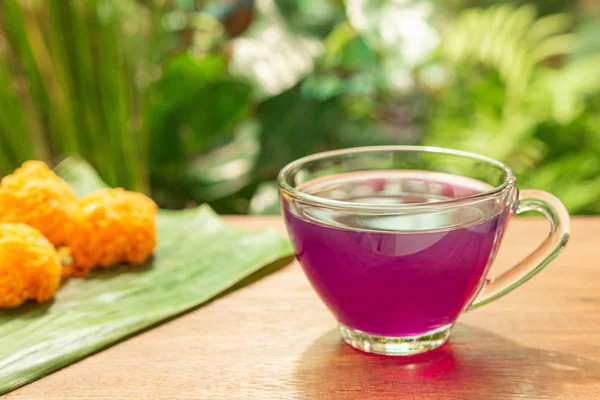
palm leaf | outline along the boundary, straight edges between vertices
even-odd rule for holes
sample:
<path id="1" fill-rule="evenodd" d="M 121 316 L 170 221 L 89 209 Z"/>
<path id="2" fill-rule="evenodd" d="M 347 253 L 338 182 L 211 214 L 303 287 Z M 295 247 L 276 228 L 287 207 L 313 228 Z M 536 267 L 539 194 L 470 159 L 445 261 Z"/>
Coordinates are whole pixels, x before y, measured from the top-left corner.
<path id="1" fill-rule="evenodd" d="M 207 206 L 197 208 L 181 211 L 160 211 L 158 218 L 159 233 L 158 246 L 153 259 L 144 266 L 99 272 L 85 279 L 70 279 L 58 293 L 53 302 L 40 305 L 29 304 L 17 309 L 0 313 L 0 395 L 83 358 L 133 334 L 202 304 L 264 266 L 292 253 L 289 243 L 275 233 L 267 230 L 253 233 L 245 233 L 227 225 Z M 103 185 L 93 169 L 81 161 L 69 159 L 56 169 L 81 194 Z"/>

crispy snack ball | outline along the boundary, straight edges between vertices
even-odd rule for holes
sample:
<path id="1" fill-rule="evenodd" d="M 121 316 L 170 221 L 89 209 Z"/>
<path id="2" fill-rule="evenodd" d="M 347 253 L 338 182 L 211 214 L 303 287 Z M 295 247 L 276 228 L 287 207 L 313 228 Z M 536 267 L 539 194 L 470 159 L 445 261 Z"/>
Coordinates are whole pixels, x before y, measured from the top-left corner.
<path id="1" fill-rule="evenodd" d="M 18 306 L 28 299 L 32 299 L 41 302 L 51 299 L 60 285 L 62 268 L 57 254 L 53 245 L 36 229 L 22 223 L 0 223 L 0 308 L 10 308 Z"/>
<path id="2" fill-rule="evenodd" d="M 100 189 L 81 198 L 78 202 L 71 220 L 67 241 L 72 253 L 73 265 L 70 272 L 76 276 L 84 276 L 92 269 L 96 267 L 107 267 L 124 262 L 132 264 L 140 264 L 146 261 L 153 253 L 156 243 L 156 215 L 158 207 L 152 200 L 143 194 L 126 191 L 122 189 Z"/>
<path id="3" fill-rule="evenodd" d="M 50 170 L 46 164 L 40 161 L 27 161 L 12 174 L 4 177 L 0 183 L 0 222 L 21 222 L 36 228 L 46 236 L 50 242 L 56 246 L 64 243 L 67 223 L 75 207 L 76 198 L 73 190 L 69 185 Z"/>

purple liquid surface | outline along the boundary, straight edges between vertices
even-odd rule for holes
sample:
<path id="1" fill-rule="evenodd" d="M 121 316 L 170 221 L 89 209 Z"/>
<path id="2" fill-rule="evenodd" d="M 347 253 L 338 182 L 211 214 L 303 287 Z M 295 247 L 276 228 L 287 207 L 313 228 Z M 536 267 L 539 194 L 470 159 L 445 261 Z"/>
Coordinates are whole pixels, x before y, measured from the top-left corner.
<path id="1" fill-rule="evenodd" d="M 487 209 L 472 209 L 450 216 L 445 214 L 370 218 L 353 217 L 320 210 L 302 212 L 302 217 L 297 216 L 284 201 L 285 220 L 299 261 L 314 288 L 339 321 L 350 328 L 380 336 L 409 336 L 425 333 L 452 323 L 469 303 L 479 288 L 488 265 L 497 250 L 507 218 L 507 212 L 495 215 Z M 304 185 L 307 191 L 317 195 L 332 197 L 333 189 L 337 197 L 347 201 L 417 203 L 437 201 L 453 197 L 458 193 L 464 196 L 488 189 L 487 185 L 473 180 L 465 181 L 449 179 L 422 180 L 416 193 L 399 192 L 394 194 L 382 189 L 394 179 L 361 177 L 358 183 L 351 179 L 345 182 L 318 184 L 311 190 L 310 185 Z M 449 223 L 459 228 L 443 229 Z M 393 184 L 398 185 L 398 178 Z"/>

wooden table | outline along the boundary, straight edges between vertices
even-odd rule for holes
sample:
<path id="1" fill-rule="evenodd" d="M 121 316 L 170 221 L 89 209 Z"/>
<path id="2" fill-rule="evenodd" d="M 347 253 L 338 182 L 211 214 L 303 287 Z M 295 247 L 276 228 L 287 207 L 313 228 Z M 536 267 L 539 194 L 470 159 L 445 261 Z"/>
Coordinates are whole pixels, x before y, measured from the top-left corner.
<path id="1" fill-rule="evenodd" d="M 182 317 L 119 344 L 7 395 L 8 399 L 254 399 L 437 399 L 600 399 L 600 218 L 578 218 L 573 221 L 572 238 L 565 252 L 542 273 L 513 293 L 489 305 L 460 317 L 449 344 L 428 355 L 410 359 L 377 357 L 361 354 L 342 343 L 337 333 L 335 321 L 313 292 L 298 265 L 294 263 Z M 513 220 L 494 271 L 516 261 L 533 248 L 546 233 L 547 226 L 543 219 L 522 219 Z M 228 221 L 247 230 L 270 225 L 284 232 L 280 218 L 235 217 Z"/>

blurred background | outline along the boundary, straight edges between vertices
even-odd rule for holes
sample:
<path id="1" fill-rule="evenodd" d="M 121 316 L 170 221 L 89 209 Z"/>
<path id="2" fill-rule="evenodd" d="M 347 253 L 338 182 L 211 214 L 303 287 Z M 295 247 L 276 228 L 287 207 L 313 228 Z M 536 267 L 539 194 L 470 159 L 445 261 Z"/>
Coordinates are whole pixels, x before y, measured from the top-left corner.
<path id="1" fill-rule="evenodd" d="M 68 154 L 77 154 L 89 161 L 109 184 L 150 193 L 162 207 L 182 208 L 206 201 L 220 213 L 278 214 L 279 209 L 274 181 L 279 168 L 296 158 L 322 150 L 377 144 L 423 144 L 463 149 L 485 154 L 508 163 L 517 174 L 520 187 L 545 189 L 559 196 L 573 214 L 600 214 L 600 3 L 596 0 L 419 0 L 4 0 L 0 0 L 0 176 L 9 173 L 27 159 L 41 159 L 53 164 Z"/>

